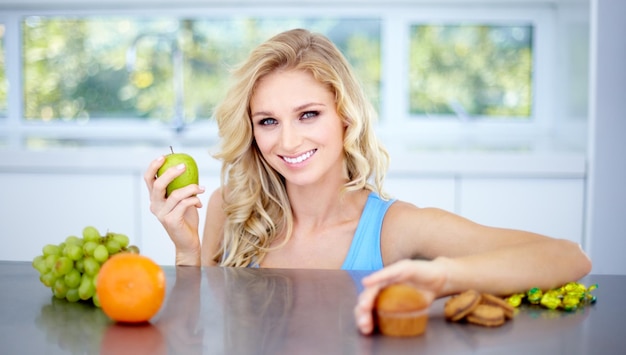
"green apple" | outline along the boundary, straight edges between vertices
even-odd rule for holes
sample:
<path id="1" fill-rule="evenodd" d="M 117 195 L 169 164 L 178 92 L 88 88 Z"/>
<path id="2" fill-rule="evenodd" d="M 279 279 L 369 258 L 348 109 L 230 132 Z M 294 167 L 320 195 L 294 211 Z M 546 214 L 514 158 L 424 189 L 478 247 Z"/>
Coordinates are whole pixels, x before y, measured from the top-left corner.
<path id="1" fill-rule="evenodd" d="M 160 176 L 169 168 L 183 163 L 186 167 L 185 171 L 179 176 L 174 179 L 166 188 L 166 197 L 170 195 L 175 190 L 191 184 L 198 184 L 199 180 L 198 169 L 196 162 L 190 155 L 183 153 L 174 153 L 172 147 L 170 147 L 171 153 L 165 156 L 165 160 L 162 166 L 157 170 L 157 176 Z"/>

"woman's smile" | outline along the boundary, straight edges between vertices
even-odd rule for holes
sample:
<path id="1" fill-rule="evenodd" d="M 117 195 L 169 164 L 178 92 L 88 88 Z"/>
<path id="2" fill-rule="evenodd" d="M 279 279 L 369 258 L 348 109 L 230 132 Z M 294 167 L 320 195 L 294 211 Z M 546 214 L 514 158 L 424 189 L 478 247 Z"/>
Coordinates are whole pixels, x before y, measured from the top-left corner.
<path id="1" fill-rule="evenodd" d="M 299 164 L 307 160 L 314 155 L 317 150 L 318 149 L 313 149 L 302 154 L 294 157 L 282 156 L 280 157 L 286 162 L 292 165 Z"/>

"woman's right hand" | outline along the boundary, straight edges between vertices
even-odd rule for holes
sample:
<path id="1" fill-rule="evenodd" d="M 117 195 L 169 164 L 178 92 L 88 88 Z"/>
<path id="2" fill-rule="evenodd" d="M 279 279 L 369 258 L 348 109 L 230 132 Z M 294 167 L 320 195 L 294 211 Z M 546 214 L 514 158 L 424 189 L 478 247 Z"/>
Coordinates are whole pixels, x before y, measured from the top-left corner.
<path id="1" fill-rule="evenodd" d="M 175 190 L 166 198 L 166 187 L 172 180 L 183 173 L 186 168 L 183 164 L 169 168 L 162 175 L 157 178 L 157 172 L 164 162 L 164 156 L 161 156 L 150 163 L 144 175 L 144 179 L 150 195 L 150 210 L 164 227 L 176 247 L 176 265 L 200 265 L 200 257 L 201 249 L 198 229 L 199 225 L 198 208 L 202 208 L 202 202 L 197 196 L 205 191 L 204 187 L 194 184 Z"/>

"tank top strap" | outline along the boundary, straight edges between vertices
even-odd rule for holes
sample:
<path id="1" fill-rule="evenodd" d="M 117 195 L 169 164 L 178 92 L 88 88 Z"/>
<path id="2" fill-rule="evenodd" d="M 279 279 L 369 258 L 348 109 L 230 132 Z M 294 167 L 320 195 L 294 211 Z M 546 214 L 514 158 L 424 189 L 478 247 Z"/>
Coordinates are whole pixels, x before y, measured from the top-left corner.
<path id="1" fill-rule="evenodd" d="M 383 268 L 381 245 L 380 246 L 382 225 L 386 211 L 396 199 L 384 200 L 376 193 L 372 191 L 369 195 L 361 216 L 349 250 L 342 266 L 342 270 L 378 270 Z"/>

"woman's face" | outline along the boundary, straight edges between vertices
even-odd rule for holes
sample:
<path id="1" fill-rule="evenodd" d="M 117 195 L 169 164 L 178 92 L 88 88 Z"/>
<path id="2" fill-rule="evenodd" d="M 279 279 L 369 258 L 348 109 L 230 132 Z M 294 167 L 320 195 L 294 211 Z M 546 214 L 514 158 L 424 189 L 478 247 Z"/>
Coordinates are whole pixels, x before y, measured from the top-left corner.
<path id="1" fill-rule="evenodd" d="M 302 186 L 318 183 L 324 183 L 332 179 L 343 178 L 343 140 L 344 126 L 336 111 L 334 95 L 326 86 L 320 83 L 308 72 L 299 70 L 278 70 L 267 75 L 258 82 L 250 103 L 250 108 L 255 140 L 261 153 L 269 164 L 285 178 L 287 184 Z"/>

